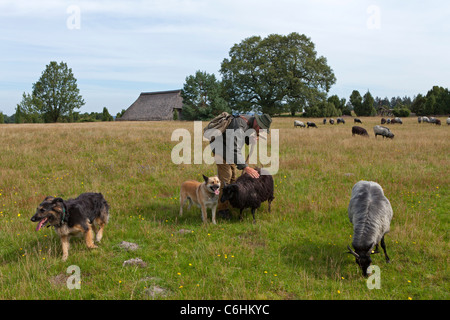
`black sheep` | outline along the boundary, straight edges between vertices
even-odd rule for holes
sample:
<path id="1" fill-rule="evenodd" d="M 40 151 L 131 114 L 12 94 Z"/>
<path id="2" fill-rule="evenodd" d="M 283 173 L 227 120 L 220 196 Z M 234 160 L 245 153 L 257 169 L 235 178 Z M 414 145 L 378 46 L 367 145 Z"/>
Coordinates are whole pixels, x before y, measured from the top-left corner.
<path id="1" fill-rule="evenodd" d="M 367 137 L 369 136 L 367 130 L 363 128 L 358 126 L 353 126 L 352 129 L 352 135 L 353 137 L 356 133 L 356 135 L 367 136 Z"/>
<path id="2" fill-rule="evenodd" d="M 253 223 L 255 223 L 255 212 L 260 206 L 263 201 L 268 201 L 269 206 L 268 208 L 270 213 L 271 209 L 271 203 L 274 199 L 273 192 L 274 194 L 274 186 L 273 177 L 268 174 L 261 174 L 261 168 L 256 168 L 261 177 L 255 179 L 245 173 L 238 178 L 235 183 L 224 185 L 221 200 L 222 202 L 229 201 L 232 207 L 240 209 L 240 218 L 242 221 L 242 211 L 246 208 L 251 208 L 253 219 Z"/>

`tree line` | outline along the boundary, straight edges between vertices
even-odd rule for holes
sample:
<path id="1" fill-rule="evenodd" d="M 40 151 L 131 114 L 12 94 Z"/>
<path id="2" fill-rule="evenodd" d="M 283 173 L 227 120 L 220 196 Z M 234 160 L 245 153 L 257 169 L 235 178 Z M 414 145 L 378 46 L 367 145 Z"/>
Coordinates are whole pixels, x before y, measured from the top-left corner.
<path id="1" fill-rule="evenodd" d="M 87 112 L 83 113 L 77 112 L 73 112 L 66 116 L 60 116 L 58 122 L 66 123 L 77 122 L 92 122 L 111 121 L 115 120 L 106 107 L 105 106 L 102 112 Z M 21 110 L 16 108 L 16 112 L 10 116 L 4 114 L 0 111 L 0 123 L 12 124 L 13 123 L 45 123 L 44 117 L 43 117 L 38 114 L 31 114 L 22 113 Z"/>
<path id="2" fill-rule="evenodd" d="M 208 120 L 224 111 L 231 113 L 266 113 L 272 116 L 287 114 L 294 116 L 298 114 L 308 117 L 332 117 L 345 115 L 372 116 L 386 112 L 405 117 L 413 113 L 420 115 L 439 115 L 450 114 L 450 91 L 446 88 L 435 86 L 425 95 L 419 94 L 413 98 L 405 97 L 382 98 L 374 97 L 368 90 L 363 96 L 357 89 L 353 91 L 348 99 L 333 95 L 329 96 L 329 90 L 336 82 L 336 78 L 325 57 L 317 55 L 314 43 L 306 36 L 295 32 L 288 35 L 271 34 L 265 38 L 254 36 L 245 39 L 231 48 L 228 57 L 222 61 L 220 70 L 221 80 L 217 79 L 215 75 L 200 71 L 186 78 L 181 93 L 183 100 L 182 119 L 187 120 Z M 85 104 L 72 71 L 64 62 L 59 63 L 52 61 L 46 67 L 38 81 L 32 85 L 32 93 L 23 93 L 22 101 L 17 105 L 15 115 L 8 117 L 0 113 L 0 122 L 30 123 L 37 122 L 61 122 L 110 121 L 114 120 L 105 106 L 102 113 L 80 113 L 75 111 Z M 125 111 L 124 109 L 115 116 L 120 117 Z"/>
<path id="3" fill-rule="evenodd" d="M 306 36 L 294 32 L 286 36 L 273 34 L 263 39 L 257 36 L 248 38 L 233 46 L 229 52 L 229 57 L 222 61 L 220 72 L 223 80 L 218 80 L 215 75 L 200 70 L 186 78 L 181 94 L 183 98 L 183 120 L 208 120 L 224 111 L 231 113 L 241 113 L 256 112 L 267 113 L 272 116 L 286 114 L 294 116 L 298 113 L 306 117 L 329 117 L 355 114 L 357 116 L 374 116 L 386 111 L 397 116 L 408 116 L 412 113 L 419 115 L 437 115 L 450 114 L 450 94 L 448 89 L 435 86 L 424 96 L 420 94 L 414 97 L 374 98 L 368 90 L 363 96 L 358 90 L 353 90 L 348 100 L 337 95 L 327 96 L 331 86 L 335 84 L 336 78 L 325 57 L 317 56 L 314 43 Z"/>

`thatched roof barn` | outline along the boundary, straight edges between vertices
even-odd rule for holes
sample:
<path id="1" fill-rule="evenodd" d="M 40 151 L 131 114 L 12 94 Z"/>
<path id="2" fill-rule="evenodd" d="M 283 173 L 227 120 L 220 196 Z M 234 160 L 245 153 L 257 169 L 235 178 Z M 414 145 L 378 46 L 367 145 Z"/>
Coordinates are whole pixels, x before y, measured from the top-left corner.
<path id="1" fill-rule="evenodd" d="M 174 91 L 151 92 L 145 93 L 141 93 L 137 100 L 132 104 L 118 120 L 125 121 L 151 121 L 174 120 L 174 113 L 176 113 L 175 117 L 180 120 L 183 103 L 181 95 L 181 90 L 172 90 Z"/>

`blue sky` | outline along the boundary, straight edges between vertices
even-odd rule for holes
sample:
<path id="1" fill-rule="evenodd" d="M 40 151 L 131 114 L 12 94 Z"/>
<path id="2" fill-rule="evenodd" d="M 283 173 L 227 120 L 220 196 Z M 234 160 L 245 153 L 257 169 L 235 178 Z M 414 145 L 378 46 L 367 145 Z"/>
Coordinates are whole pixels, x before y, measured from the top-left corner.
<path id="1" fill-rule="evenodd" d="M 0 0 L 0 111 L 8 115 L 12 115 L 24 92 L 31 92 L 33 83 L 37 81 L 49 61 L 65 61 L 73 71 L 86 104 L 80 112 L 100 112 L 106 106 L 112 115 L 129 107 L 142 92 L 181 89 L 186 77 L 200 70 L 215 74 L 220 78 L 220 65 L 232 46 L 253 35 L 266 36 L 273 33 L 286 34 L 293 32 L 307 35 L 315 44 L 318 55 L 326 57 L 337 78 L 337 82 L 328 93 L 348 99 L 353 90 L 359 90 L 362 95 L 369 90 L 374 97 L 414 96 L 420 93 L 425 94 L 434 85 L 450 88 L 450 1 L 440 1 L 290 0 L 180 0 L 128 1 Z"/>

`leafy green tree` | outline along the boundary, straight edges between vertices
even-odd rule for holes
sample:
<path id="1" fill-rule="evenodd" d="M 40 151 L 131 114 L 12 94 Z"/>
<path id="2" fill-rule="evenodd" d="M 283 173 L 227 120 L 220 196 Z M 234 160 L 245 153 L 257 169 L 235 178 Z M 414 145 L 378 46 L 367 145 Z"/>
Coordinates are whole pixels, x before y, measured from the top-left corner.
<path id="1" fill-rule="evenodd" d="M 15 116 L 15 123 L 36 123 L 43 122 L 42 117 L 35 108 L 34 105 L 35 101 L 33 96 L 24 92 L 22 96 L 22 101 L 18 104 L 17 104 Z"/>
<path id="2" fill-rule="evenodd" d="M 116 119 L 121 118 L 126 111 L 127 110 L 123 109 L 121 111 L 116 114 Z"/>
<path id="3" fill-rule="evenodd" d="M 372 116 L 376 115 L 376 111 L 374 107 L 374 99 L 370 92 L 369 91 L 364 95 L 363 99 L 361 113 L 357 113 L 358 116 Z"/>
<path id="4" fill-rule="evenodd" d="M 326 101 L 325 101 L 320 104 L 322 111 L 322 112 L 321 116 L 326 117 L 337 117 L 342 115 L 342 111 L 341 110 L 336 108 L 334 104 L 334 103 Z"/>
<path id="5" fill-rule="evenodd" d="M 182 118 L 185 120 L 210 120 L 224 111 L 231 113 L 231 110 L 222 96 L 222 90 L 220 82 L 216 80 L 215 75 L 200 71 L 197 71 L 195 75 L 188 76 L 185 81 L 181 94 L 183 101 Z"/>
<path id="6" fill-rule="evenodd" d="M 426 96 L 425 98 L 422 94 L 418 94 L 413 101 L 411 105 L 411 112 L 415 113 L 420 116 L 422 116 L 426 115 Z"/>
<path id="7" fill-rule="evenodd" d="M 77 85 L 77 81 L 74 76 L 71 68 L 68 68 L 67 64 L 63 62 L 59 64 L 52 60 L 46 67 L 38 81 L 33 84 L 32 99 L 32 104 L 35 110 L 42 115 L 45 122 L 57 122 L 63 116 L 69 115 L 74 109 L 81 108 L 85 103 L 81 95 Z"/>
<path id="8" fill-rule="evenodd" d="M 344 98 L 339 98 L 337 95 L 333 95 L 329 97 L 327 101 L 331 103 L 335 106 L 336 109 L 338 114 L 332 115 L 332 116 L 351 115 L 351 111 L 346 105 L 346 99 Z"/>
<path id="9" fill-rule="evenodd" d="M 351 96 L 350 94 L 349 102 L 353 110 L 358 116 L 362 115 L 363 111 L 362 110 L 362 104 L 363 100 L 358 90 L 353 90 Z"/>
<path id="10" fill-rule="evenodd" d="M 424 111 L 425 115 L 433 115 L 435 114 L 434 109 L 435 111 L 436 100 L 436 96 L 431 94 L 432 95 L 429 95 L 427 94 L 425 106 L 425 110 Z"/>
<path id="11" fill-rule="evenodd" d="M 399 117 L 409 117 L 410 113 L 411 113 L 410 109 L 406 106 L 402 104 L 398 103 L 397 104 L 395 108 L 394 108 L 392 112 L 393 112 L 394 116 Z"/>
<path id="12" fill-rule="evenodd" d="M 109 113 L 107 108 L 105 107 L 103 108 L 102 117 L 102 121 L 111 121 L 115 120 L 113 118 Z"/>
<path id="13" fill-rule="evenodd" d="M 3 124 L 5 121 L 4 115 L 1 111 L 0 113 L 0 124 Z"/>
<path id="14" fill-rule="evenodd" d="M 450 113 L 450 94 L 449 89 L 438 86 L 433 86 L 432 90 L 429 90 L 426 96 L 426 113 L 429 115 L 444 115 Z"/>
<path id="15" fill-rule="evenodd" d="M 229 50 L 229 59 L 224 59 L 221 65 L 222 82 L 229 102 L 232 109 L 241 112 L 258 111 L 272 115 L 288 111 L 294 114 L 310 107 L 316 106 L 319 102 L 326 100 L 326 94 L 336 81 L 335 75 L 324 57 L 317 57 L 314 44 L 309 37 L 294 32 L 286 36 L 273 34 L 263 39 L 258 36 L 250 37 L 235 45 Z"/>

